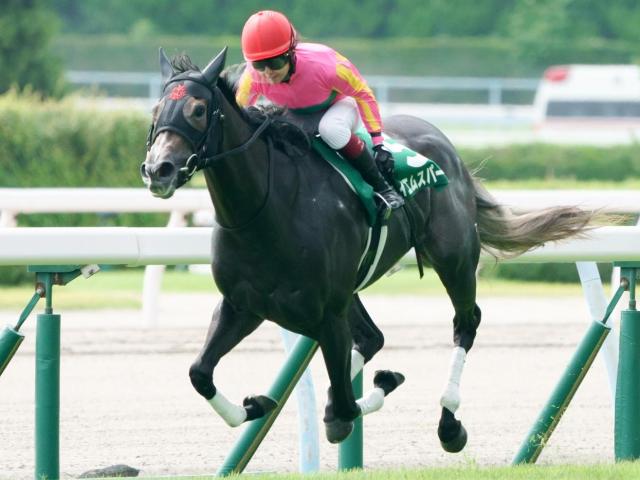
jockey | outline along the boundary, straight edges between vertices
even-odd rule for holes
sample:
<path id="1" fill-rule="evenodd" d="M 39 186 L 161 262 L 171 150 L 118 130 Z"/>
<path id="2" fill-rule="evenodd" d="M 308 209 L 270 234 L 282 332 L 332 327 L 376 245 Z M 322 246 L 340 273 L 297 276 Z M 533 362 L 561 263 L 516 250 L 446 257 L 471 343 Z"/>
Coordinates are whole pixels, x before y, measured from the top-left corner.
<path id="1" fill-rule="evenodd" d="M 393 210 L 404 204 L 404 200 L 389 184 L 377 168 L 392 169 L 393 156 L 383 145 L 381 119 L 377 102 L 371 90 L 353 64 L 346 58 L 327 46 L 313 43 L 298 43 L 296 30 L 284 14 L 275 11 L 265 10 L 256 13 L 249 18 L 243 28 L 241 41 L 243 53 L 247 66 L 238 82 L 236 97 L 238 104 L 242 106 L 252 105 L 262 96 L 273 103 L 286 107 L 294 113 L 308 113 L 324 111 L 318 127 L 320 137 L 332 148 L 339 151 L 360 172 L 363 177 Z M 375 159 L 370 154 L 363 141 L 354 133 L 362 120 L 372 139 Z"/>

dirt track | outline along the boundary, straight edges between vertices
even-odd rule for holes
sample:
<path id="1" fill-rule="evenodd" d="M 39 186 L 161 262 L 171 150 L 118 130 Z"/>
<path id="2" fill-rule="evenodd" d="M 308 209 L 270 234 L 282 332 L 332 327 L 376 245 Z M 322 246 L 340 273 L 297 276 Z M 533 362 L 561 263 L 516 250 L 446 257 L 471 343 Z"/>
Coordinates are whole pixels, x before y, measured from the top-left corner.
<path id="1" fill-rule="evenodd" d="M 372 469 L 463 464 L 508 465 L 587 328 L 587 311 L 582 298 L 490 298 L 482 300 L 483 322 L 474 348 L 469 355 L 462 380 L 462 405 L 458 413 L 469 433 L 469 443 L 462 453 L 454 455 L 443 452 L 437 440 L 438 400 L 446 378 L 451 348 L 451 308 L 445 298 L 421 297 L 364 297 L 366 306 L 387 337 L 385 347 L 365 370 L 365 390 L 370 384 L 374 369 L 391 368 L 405 373 L 407 382 L 387 399 L 383 410 L 365 418 L 365 466 Z M 61 477 L 74 478 L 85 471 L 122 462 L 142 470 L 140 476 L 179 474 L 214 474 L 240 431 L 226 426 L 192 388 L 186 373 L 203 340 L 215 298 L 204 296 L 163 296 L 158 327 L 150 330 L 141 327 L 139 311 L 63 312 L 62 345 Z M 25 326 L 26 340 L 0 380 L 0 480 L 33 479 L 34 449 L 34 317 Z M 613 461 L 612 406 L 604 369 L 597 360 L 538 462 L 543 463 L 588 463 Z M 278 328 L 267 323 L 220 362 L 215 381 L 228 397 L 239 402 L 247 393 L 265 393 L 284 358 Z M 298 471 L 296 405 L 290 401 L 246 471 Z M 311 363 L 320 417 L 328 380 L 319 354 Z M 334 471 L 337 461 L 337 448 L 320 438 L 321 470 Z M 14 323 L 19 312 L 0 312 L 0 324 Z"/>

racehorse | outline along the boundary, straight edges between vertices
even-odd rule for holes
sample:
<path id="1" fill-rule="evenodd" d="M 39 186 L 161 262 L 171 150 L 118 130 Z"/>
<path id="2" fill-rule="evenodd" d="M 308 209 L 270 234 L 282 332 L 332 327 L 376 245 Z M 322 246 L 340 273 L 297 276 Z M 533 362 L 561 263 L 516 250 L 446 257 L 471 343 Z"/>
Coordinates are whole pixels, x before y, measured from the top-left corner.
<path id="1" fill-rule="evenodd" d="M 141 166 L 142 179 L 154 196 L 168 198 L 198 170 L 202 170 L 215 212 L 212 274 L 223 298 L 214 310 L 205 345 L 188 371 L 193 386 L 232 427 L 266 414 L 275 404 L 265 396 L 248 397 L 242 406 L 231 403 L 213 383 L 213 371 L 219 360 L 266 319 L 318 342 L 331 383 L 324 419 L 328 441 L 338 443 L 350 434 L 354 418 L 379 408 L 385 396 L 404 380 L 400 373 L 384 371 L 376 375 L 373 392 L 362 399 L 355 400 L 350 381 L 383 345 L 384 338 L 354 291 L 360 262 L 368 240 L 369 227 L 362 206 L 342 177 L 313 149 L 305 148 L 309 139 L 276 113 L 238 107 L 229 69 L 223 73 L 226 47 L 201 71 L 184 55 L 169 60 L 161 49 L 160 60 L 164 86 L 162 97 L 154 108 L 145 161 Z M 413 245 L 420 262 L 436 270 L 454 307 L 453 348 L 449 379 L 442 395 L 438 435 L 445 451 L 461 451 L 468 435 L 455 414 L 460 402 L 459 384 L 467 352 L 472 348 L 482 313 L 476 302 L 476 273 L 481 247 L 499 257 L 517 255 L 542 244 L 581 234 L 588 229 L 594 214 L 574 207 L 555 207 L 520 215 L 497 203 L 459 158 L 453 145 L 439 129 L 423 120 L 409 116 L 394 116 L 385 120 L 385 133 L 439 164 L 450 183 L 442 190 L 424 189 L 408 200 L 414 211 L 412 225 L 403 209 L 388 212 L 388 240 L 369 284 L 391 269 Z"/>

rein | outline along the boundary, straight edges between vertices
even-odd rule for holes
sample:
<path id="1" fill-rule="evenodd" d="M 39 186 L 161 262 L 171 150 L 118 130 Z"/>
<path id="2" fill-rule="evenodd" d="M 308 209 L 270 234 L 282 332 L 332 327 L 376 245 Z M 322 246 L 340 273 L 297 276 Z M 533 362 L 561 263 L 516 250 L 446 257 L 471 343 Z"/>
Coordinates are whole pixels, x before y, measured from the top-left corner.
<path id="1" fill-rule="evenodd" d="M 202 157 L 200 153 L 205 151 L 206 147 L 204 147 L 198 152 L 192 154 L 187 160 L 185 166 L 180 169 L 180 173 L 186 176 L 185 182 L 189 180 L 198 171 L 213 166 L 215 162 L 232 155 L 244 152 L 255 142 L 271 123 L 271 118 L 267 116 L 265 119 L 246 142 L 232 149 L 207 157 Z M 217 116 L 221 125 L 224 117 L 219 109 L 211 116 Z M 208 138 L 213 122 L 211 122 L 207 132 Z"/>
<path id="2" fill-rule="evenodd" d="M 216 132 L 221 132 L 224 116 L 220 108 L 212 112 L 210 122 L 204 137 L 204 141 L 202 147 L 192 154 L 187 160 L 185 164 L 179 171 L 179 184 L 181 185 L 189 181 L 195 173 L 203 169 L 211 167 L 218 161 L 230 156 L 244 152 L 255 142 L 271 123 L 271 119 L 268 115 L 247 141 L 237 147 L 231 149 L 208 157 L 203 156 L 206 151 L 206 147 L 214 125 L 217 126 Z M 217 134 L 217 149 L 219 152 L 222 141 L 222 134 Z M 216 98 L 221 94 L 214 88 L 209 88 Z"/>

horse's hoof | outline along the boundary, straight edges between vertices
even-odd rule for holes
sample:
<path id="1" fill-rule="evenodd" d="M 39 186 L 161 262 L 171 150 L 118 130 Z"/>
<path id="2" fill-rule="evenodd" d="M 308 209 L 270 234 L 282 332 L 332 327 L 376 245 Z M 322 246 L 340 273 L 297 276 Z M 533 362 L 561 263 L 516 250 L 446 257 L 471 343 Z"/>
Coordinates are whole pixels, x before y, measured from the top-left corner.
<path id="1" fill-rule="evenodd" d="M 447 408 L 443 406 L 441 417 L 438 428 L 438 435 L 442 446 L 445 451 L 452 453 L 460 452 L 465 446 L 467 442 L 467 434 L 466 430 L 460 421 L 456 419 L 454 413 Z"/>
<path id="2" fill-rule="evenodd" d="M 353 421 L 344 421 L 339 419 L 335 419 L 325 423 L 326 436 L 328 441 L 333 444 L 339 443 L 346 439 L 351 433 L 353 430 Z"/>
<path id="3" fill-rule="evenodd" d="M 442 438 L 440 442 L 445 451 L 451 453 L 457 453 L 461 451 L 466 445 L 467 441 L 467 431 L 461 423 L 460 428 L 457 435 L 453 438 L 447 441 L 443 441 Z"/>
<path id="4" fill-rule="evenodd" d="M 386 396 L 393 391 L 400 385 L 405 381 L 405 377 L 401 373 L 388 370 L 380 370 L 375 372 L 373 381 L 375 386 L 383 389 L 385 396 Z"/>
<path id="5" fill-rule="evenodd" d="M 246 421 L 254 420 L 264 416 L 276 408 L 278 405 L 276 401 L 266 396 L 261 395 L 257 396 L 248 396 L 243 401 L 243 405 L 247 413 Z"/>

